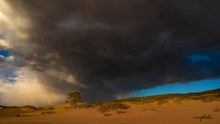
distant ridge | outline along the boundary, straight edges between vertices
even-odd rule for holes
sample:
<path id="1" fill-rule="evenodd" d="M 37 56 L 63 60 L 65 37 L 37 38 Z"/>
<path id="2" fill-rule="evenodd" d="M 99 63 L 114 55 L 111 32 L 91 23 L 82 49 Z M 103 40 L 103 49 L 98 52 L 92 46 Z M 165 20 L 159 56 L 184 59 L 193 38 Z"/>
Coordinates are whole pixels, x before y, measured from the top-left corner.
<path id="1" fill-rule="evenodd" d="M 200 93 L 205 93 L 205 92 L 220 92 L 220 88 L 217 89 L 214 89 L 214 90 L 203 91 L 203 92 L 200 92 Z M 199 93 L 199 92 L 198 93 Z"/>
<path id="2" fill-rule="evenodd" d="M 149 103 L 152 102 L 161 102 L 165 103 L 170 100 L 174 100 L 180 102 L 188 99 L 195 100 L 199 100 L 203 102 L 207 102 L 220 101 L 220 88 L 212 90 L 211 90 L 200 92 L 189 93 L 183 94 L 174 93 L 176 94 L 166 94 L 150 96 L 137 97 L 133 97 L 124 99 L 116 100 L 110 100 L 97 102 L 91 103 L 89 104 L 96 104 L 108 102 L 136 102 L 134 103 L 143 102 Z M 18 106 L 8 106 L 0 105 L 0 109 L 5 108 L 18 108 Z M 25 105 L 27 106 L 20 106 L 24 108 L 30 107 L 36 109 L 35 107 L 30 105 Z"/>
<path id="3" fill-rule="evenodd" d="M 173 94 L 167 94 L 159 95 L 149 96 L 137 97 L 133 97 L 119 100 L 115 100 L 115 101 L 132 102 L 148 102 L 163 101 L 174 100 L 179 101 L 183 101 L 188 99 L 193 100 L 199 100 L 203 102 L 207 102 L 220 101 L 220 88 L 212 90 L 211 90 L 200 92 L 189 93 L 183 94 L 177 94 L 179 93 Z"/>

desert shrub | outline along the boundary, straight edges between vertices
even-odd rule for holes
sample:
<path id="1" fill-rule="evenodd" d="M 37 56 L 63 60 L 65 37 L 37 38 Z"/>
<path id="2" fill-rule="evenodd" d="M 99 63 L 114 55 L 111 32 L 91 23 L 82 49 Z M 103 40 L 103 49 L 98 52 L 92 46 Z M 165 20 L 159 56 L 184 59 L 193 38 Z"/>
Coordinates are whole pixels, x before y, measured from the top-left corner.
<path id="1" fill-rule="evenodd" d="M 147 110 L 152 111 L 157 111 L 157 110 L 153 108 L 150 108 Z"/>
<path id="2" fill-rule="evenodd" d="M 77 105 L 77 108 L 90 108 L 94 106 L 91 104 L 86 103 L 82 103 L 82 104 Z"/>
<path id="3" fill-rule="evenodd" d="M 121 110 L 117 110 L 116 113 L 118 114 L 122 114 L 127 112 L 122 110 Z"/>
<path id="4" fill-rule="evenodd" d="M 72 109 L 73 108 L 72 105 L 68 104 L 62 104 L 54 106 L 54 109 Z"/>
<path id="5" fill-rule="evenodd" d="M 157 102 L 157 105 L 160 105 L 168 103 L 168 100 L 164 99 L 160 100 Z"/>
<path id="6" fill-rule="evenodd" d="M 79 91 L 72 91 L 74 92 L 69 92 L 67 96 L 67 100 L 66 101 L 70 104 L 74 106 L 77 106 L 77 103 L 80 102 L 81 98 L 80 93 Z"/>
<path id="7" fill-rule="evenodd" d="M 207 97 L 201 96 L 189 96 L 190 99 L 194 100 L 198 100 L 205 99 Z"/>
<path id="8" fill-rule="evenodd" d="M 112 115 L 111 113 L 106 113 L 102 116 L 104 117 L 108 117 Z"/>
<path id="9" fill-rule="evenodd" d="M 22 106 L 21 109 L 30 110 L 37 110 L 37 108 L 33 106 L 29 105 L 24 105 L 26 106 Z"/>
<path id="10" fill-rule="evenodd" d="M 44 111 L 40 113 L 43 114 L 52 114 L 57 112 L 51 111 Z"/>
<path id="11" fill-rule="evenodd" d="M 218 107 L 217 106 L 214 110 L 214 112 L 220 112 L 220 108 Z"/>
<path id="12" fill-rule="evenodd" d="M 16 106 L 5 106 L 1 108 L 4 109 L 10 108 L 15 109 L 20 108 Z"/>
<path id="13" fill-rule="evenodd" d="M 140 112 L 144 112 L 148 110 L 145 108 L 146 109 L 141 109 Z"/>
<path id="14" fill-rule="evenodd" d="M 174 103 L 178 104 L 182 104 L 183 98 L 179 97 L 174 97 L 176 98 L 171 99 Z"/>
<path id="15" fill-rule="evenodd" d="M 148 101 L 143 98 L 130 98 L 126 100 L 121 101 L 123 102 L 123 101 L 125 102 L 129 102 L 133 104 L 141 104 L 147 102 L 145 101 Z"/>
<path id="16" fill-rule="evenodd" d="M 201 99 L 201 102 L 213 102 L 217 100 L 215 97 L 211 96 L 209 97 L 205 97 Z"/>
<path id="17" fill-rule="evenodd" d="M 180 104 L 182 104 L 182 101 L 180 100 L 176 100 L 175 103 Z"/>
<path id="18" fill-rule="evenodd" d="M 52 106 L 49 106 L 45 107 L 39 107 L 38 110 L 54 110 L 54 107 Z"/>
<path id="19" fill-rule="evenodd" d="M 102 114 L 103 113 L 113 110 L 120 109 L 127 109 L 130 107 L 128 105 L 118 102 L 106 102 L 101 105 L 100 106 L 99 110 Z"/>

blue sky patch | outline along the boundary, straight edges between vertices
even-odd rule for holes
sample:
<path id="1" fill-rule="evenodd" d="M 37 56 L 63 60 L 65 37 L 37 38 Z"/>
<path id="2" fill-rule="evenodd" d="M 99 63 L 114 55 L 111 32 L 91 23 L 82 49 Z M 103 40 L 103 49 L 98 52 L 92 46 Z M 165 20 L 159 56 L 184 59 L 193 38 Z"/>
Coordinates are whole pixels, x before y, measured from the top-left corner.
<path id="1" fill-rule="evenodd" d="M 10 52 L 7 50 L 0 50 L 0 55 L 5 56 L 3 57 L 7 57 L 10 56 Z"/>
<path id="2" fill-rule="evenodd" d="M 211 61 L 212 60 L 208 55 L 198 54 L 192 54 L 188 56 L 188 59 L 193 63 L 197 63 L 203 61 Z"/>
<path id="3" fill-rule="evenodd" d="M 131 94 L 132 97 L 150 96 L 155 95 L 167 94 L 176 93 L 183 93 L 200 92 L 220 88 L 220 78 L 215 78 L 217 79 L 208 79 L 204 80 L 194 81 L 187 83 L 179 83 L 171 84 L 161 85 L 154 88 L 139 90 L 133 91 Z"/>

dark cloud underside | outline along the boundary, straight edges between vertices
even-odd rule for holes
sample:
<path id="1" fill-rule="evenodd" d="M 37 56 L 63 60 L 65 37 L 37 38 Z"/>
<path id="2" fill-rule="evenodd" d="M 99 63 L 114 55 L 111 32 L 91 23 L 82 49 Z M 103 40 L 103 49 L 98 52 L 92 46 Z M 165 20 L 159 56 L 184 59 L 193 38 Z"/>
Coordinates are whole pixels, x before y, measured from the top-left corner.
<path id="1" fill-rule="evenodd" d="M 28 42 L 38 46 L 34 53 L 25 56 L 26 61 L 35 61 L 31 66 L 38 71 L 43 73 L 45 78 L 49 81 L 45 85 L 51 86 L 58 91 L 65 92 L 69 90 L 76 89 L 80 90 L 86 100 L 90 101 L 114 98 L 119 94 L 125 94 L 133 90 L 153 87 L 162 84 L 178 82 L 185 82 L 202 79 L 213 78 L 220 75 L 219 65 L 213 66 L 209 66 L 220 61 L 216 55 L 211 62 L 192 63 L 187 57 L 192 54 L 198 53 L 218 52 L 220 45 L 219 41 L 220 39 L 220 15 L 219 0 L 158 0 L 76 0 L 22 0 L 16 1 L 8 0 L 16 9 L 25 11 L 33 24 L 28 34 L 30 37 Z M 52 69 L 67 74 L 73 75 L 76 81 L 86 87 L 78 85 L 72 86 L 69 84 L 62 84 L 58 83 L 66 80 L 56 80 L 57 76 L 51 75 L 45 72 Z M 22 54 L 17 51 L 18 54 Z"/>

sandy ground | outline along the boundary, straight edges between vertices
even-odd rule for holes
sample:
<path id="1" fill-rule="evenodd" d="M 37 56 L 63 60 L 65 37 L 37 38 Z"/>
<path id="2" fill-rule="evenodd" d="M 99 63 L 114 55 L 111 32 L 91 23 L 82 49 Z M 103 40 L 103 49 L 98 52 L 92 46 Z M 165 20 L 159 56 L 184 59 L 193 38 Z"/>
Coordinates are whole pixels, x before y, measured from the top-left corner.
<path id="1" fill-rule="evenodd" d="M 181 104 L 173 103 L 158 105 L 156 103 L 140 104 L 129 104 L 130 108 L 125 110 L 118 110 L 109 112 L 110 116 L 104 117 L 97 109 L 93 108 L 87 109 L 56 109 L 52 112 L 56 113 L 44 114 L 38 111 L 36 112 L 23 113 L 19 110 L 0 110 L 0 124 L 220 124 L 220 110 L 215 108 L 220 108 L 220 102 L 212 102 L 206 103 L 195 101 L 186 101 Z M 209 115 L 208 119 L 203 119 L 201 122 L 200 119 L 195 119 L 195 117 L 199 117 L 205 115 L 203 114 Z M 20 113 L 20 117 L 17 117 L 17 113 L 21 112 Z"/>

